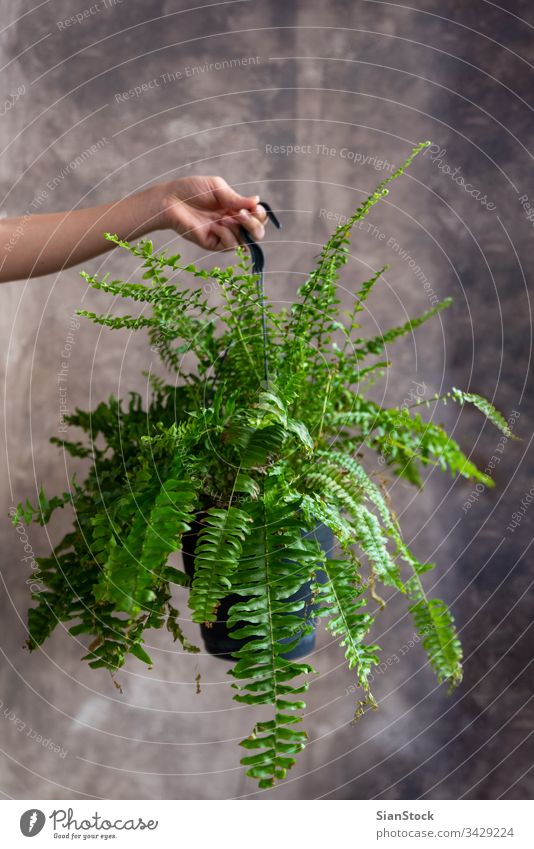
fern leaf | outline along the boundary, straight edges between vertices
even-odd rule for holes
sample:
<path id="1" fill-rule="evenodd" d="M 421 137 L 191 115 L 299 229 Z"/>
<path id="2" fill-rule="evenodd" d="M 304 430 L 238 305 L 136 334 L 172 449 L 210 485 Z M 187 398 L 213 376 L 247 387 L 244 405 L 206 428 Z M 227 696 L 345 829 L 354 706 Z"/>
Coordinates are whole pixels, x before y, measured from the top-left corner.
<path id="1" fill-rule="evenodd" d="M 312 576 L 322 557 L 316 543 L 301 537 L 302 518 L 298 513 L 299 500 L 289 503 L 280 503 L 280 497 L 273 492 L 250 507 L 255 523 L 244 547 L 235 588 L 245 599 L 230 608 L 228 624 L 234 639 L 246 638 L 247 642 L 235 655 L 237 661 L 230 674 L 241 683 L 234 685 L 240 691 L 234 698 L 240 702 L 251 705 L 274 705 L 274 718 L 257 724 L 251 735 L 240 743 L 244 748 L 262 750 L 257 754 L 242 758 L 249 776 L 258 779 L 260 788 L 272 787 L 276 779 L 282 779 L 295 760 L 295 755 L 305 746 L 306 734 L 292 727 L 302 720 L 298 713 L 304 706 L 302 699 L 296 697 L 307 689 L 308 684 L 293 681 L 314 671 L 309 665 L 285 659 L 281 655 L 291 650 L 310 626 L 297 614 L 303 607 L 303 600 L 290 603 L 286 601 Z"/>
<path id="2" fill-rule="evenodd" d="M 462 648 L 454 626 L 454 621 L 452 615 L 443 601 L 439 599 L 427 599 L 417 584 L 411 583 L 411 596 L 416 599 L 409 608 L 431 664 L 440 682 L 448 682 L 451 689 L 458 685 L 462 679 Z"/>
<path id="3" fill-rule="evenodd" d="M 367 340 L 356 340 L 363 343 L 360 347 L 356 348 L 354 355 L 357 359 L 360 359 L 368 354 L 376 355 L 382 352 L 387 344 L 408 333 L 420 326 L 442 310 L 449 307 L 452 303 L 452 298 L 446 298 L 417 318 L 411 319 L 402 325 L 390 329 L 383 334 L 377 336 Z"/>
<path id="4" fill-rule="evenodd" d="M 263 468 L 274 458 L 279 454 L 286 436 L 284 429 L 280 424 L 268 424 L 263 427 L 255 427 L 248 424 L 235 421 L 228 430 L 228 438 L 238 447 L 240 464 L 243 469 L 258 468 Z"/>
<path id="5" fill-rule="evenodd" d="M 198 538 L 195 555 L 195 571 L 189 601 L 193 622 L 207 623 L 216 621 L 217 607 L 223 597 L 229 594 L 232 585 L 231 578 L 237 567 L 242 547 L 242 543 L 248 533 L 251 520 L 247 513 L 231 505 L 228 509 L 209 508 L 203 520 L 205 525 Z"/>
<path id="6" fill-rule="evenodd" d="M 432 568 L 433 564 L 420 564 L 406 546 L 401 536 L 398 526 L 378 488 L 369 478 L 361 466 L 354 459 L 339 452 L 324 452 L 330 462 L 337 463 L 357 481 L 362 490 L 378 512 L 384 528 L 396 543 L 398 552 L 413 570 L 414 576 L 405 585 L 401 580 L 398 567 L 391 561 L 377 518 L 364 507 L 360 507 L 360 519 L 356 525 L 360 545 L 370 558 L 376 572 L 385 584 L 390 583 L 416 600 L 409 608 L 418 629 L 423 637 L 423 645 L 429 655 L 431 663 L 441 681 L 446 679 L 454 686 L 461 678 L 461 647 L 454 630 L 452 617 L 443 602 L 435 599 L 427 600 L 419 576 Z M 424 634 L 420 631 L 424 627 Z"/>
<path id="7" fill-rule="evenodd" d="M 376 508 L 385 527 L 389 530 L 394 529 L 394 521 L 386 502 L 379 488 L 369 477 L 361 465 L 355 458 L 346 453 L 332 449 L 325 451 L 318 451 L 316 456 L 327 464 L 332 475 L 338 479 L 342 478 L 347 486 L 350 479 L 354 498 L 359 497 L 360 501 L 364 496 Z"/>
<path id="8" fill-rule="evenodd" d="M 132 618 L 155 597 L 155 588 L 162 577 L 161 572 L 171 552 L 179 548 L 182 534 L 190 528 L 189 524 L 195 505 L 195 490 L 191 483 L 177 480 L 172 476 L 156 491 L 152 488 L 137 498 L 131 497 L 128 502 L 130 512 L 129 521 L 130 530 L 124 539 L 118 538 L 103 518 L 94 521 L 92 552 L 102 563 L 102 572 L 95 590 L 95 598 L 101 602 L 114 602 L 117 610 L 129 613 Z M 123 509 L 119 502 L 115 509 Z"/>
<path id="9" fill-rule="evenodd" d="M 172 477 L 166 480 L 156 498 L 151 511 L 144 538 L 141 555 L 145 567 L 149 569 L 156 581 L 164 567 L 170 554 L 180 548 L 182 535 L 191 529 L 190 523 L 192 516 L 193 510 L 196 505 L 196 495 L 195 488 L 190 484 Z M 171 567 L 167 567 L 165 575 L 166 580 L 187 585 L 186 575 Z"/>
<path id="10" fill-rule="evenodd" d="M 306 519 L 308 524 L 321 523 L 328 527 L 335 535 L 338 540 L 342 545 L 355 541 L 355 532 L 351 525 L 342 517 L 338 508 L 317 495 L 300 494 L 301 498 L 301 509 Z"/>
<path id="11" fill-rule="evenodd" d="M 355 528 L 358 542 L 361 549 L 366 554 L 374 569 L 376 574 L 384 584 L 396 587 L 400 592 L 405 592 L 405 587 L 401 577 L 399 568 L 392 557 L 387 547 L 387 542 L 377 517 L 363 505 L 359 505 L 355 515 Z"/>
<path id="12" fill-rule="evenodd" d="M 335 479 L 326 469 L 323 471 L 310 471 L 305 474 L 304 483 L 306 487 L 322 497 L 331 501 L 336 501 L 344 507 L 349 512 L 353 515 L 356 514 L 359 504 L 359 499 L 346 484 L 346 482 Z"/>
<path id="13" fill-rule="evenodd" d="M 505 418 L 488 400 L 481 396 L 474 393 L 465 392 L 454 387 L 451 392 L 451 397 L 462 405 L 467 402 L 473 404 L 479 411 L 483 413 L 490 422 L 499 430 L 510 439 L 517 440 L 519 439 L 512 431 Z"/>
<path id="14" fill-rule="evenodd" d="M 356 295 L 356 302 L 353 311 L 354 314 L 363 310 L 364 309 L 363 304 L 367 299 L 371 293 L 375 285 L 385 271 L 389 269 L 389 265 L 385 265 L 370 278 L 362 284 Z"/>
<path id="15" fill-rule="evenodd" d="M 114 329 L 118 329 L 127 328 L 133 330 L 137 330 L 146 327 L 152 327 L 158 323 L 155 319 L 142 316 L 138 317 L 127 316 L 118 316 L 111 314 L 107 314 L 103 315 L 85 310 L 78 310 L 77 314 L 89 319 L 94 323 Z"/>
<path id="16" fill-rule="evenodd" d="M 357 462 L 349 456 L 332 450 L 316 452 L 320 471 L 311 471 L 304 474 L 304 481 L 307 487 L 315 490 L 315 495 L 337 501 L 348 511 L 353 520 L 350 524 L 353 530 L 353 538 L 368 557 L 380 579 L 386 584 L 391 585 L 404 592 L 404 586 L 399 569 L 387 547 L 387 540 L 376 516 L 363 503 L 364 498 L 370 500 L 377 509 L 387 534 L 391 535 L 399 545 L 401 541 L 395 523 L 381 494 Z"/>
<path id="17" fill-rule="evenodd" d="M 398 475 L 417 485 L 422 485 L 418 466 L 437 465 L 444 470 L 449 469 L 452 474 L 459 474 L 464 477 L 479 481 L 490 488 L 495 482 L 475 466 L 462 451 L 456 441 L 449 436 L 442 427 L 431 422 L 425 422 L 420 415 L 415 415 L 404 409 L 383 409 L 378 405 L 356 396 L 353 410 L 345 412 L 333 413 L 328 417 L 328 425 L 332 428 L 347 426 L 353 426 L 359 429 L 364 440 L 371 448 L 378 450 L 388 465 L 395 467 Z"/>
<path id="18" fill-rule="evenodd" d="M 326 559 L 322 567 L 327 577 L 326 582 L 314 584 L 318 608 L 314 615 L 321 617 L 328 617 L 327 628 L 333 636 L 340 638 L 340 647 L 344 649 L 349 668 L 356 668 L 359 683 L 366 692 L 369 688 L 368 679 L 372 669 L 378 662 L 379 645 L 365 645 L 363 640 L 375 620 L 371 614 L 362 612 L 362 608 L 366 606 L 366 600 L 362 597 L 364 589 L 358 582 L 354 564 L 347 560 Z"/>

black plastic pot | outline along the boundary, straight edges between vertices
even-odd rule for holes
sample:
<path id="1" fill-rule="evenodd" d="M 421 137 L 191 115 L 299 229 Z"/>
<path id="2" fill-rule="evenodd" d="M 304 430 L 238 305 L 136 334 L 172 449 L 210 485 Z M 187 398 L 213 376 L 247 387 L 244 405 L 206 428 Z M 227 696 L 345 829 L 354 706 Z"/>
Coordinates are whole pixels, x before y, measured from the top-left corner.
<path id="1" fill-rule="evenodd" d="M 238 594 L 232 594 L 222 599 L 218 611 L 218 619 L 208 627 L 202 623 L 200 627 L 202 636 L 206 649 L 209 653 L 226 660 L 233 660 L 233 653 L 243 646 L 247 640 L 235 640 L 230 637 L 227 628 L 228 613 L 232 605 L 243 600 Z M 304 656 L 314 649 L 316 637 L 316 621 L 310 616 L 312 609 L 311 584 L 309 581 L 304 583 L 297 592 L 287 599 L 288 603 L 302 599 L 302 609 L 296 614 L 302 618 L 305 632 L 296 647 L 281 656 L 287 659 L 296 659 Z M 194 575 L 194 561 L 197 539 L 202 526 L 200 522 L 196 521 L 192 523 L 191 531 L 182 537 L 182 554 L 185 571 L 191 579 Z M 331 555 L 334 539 L 332 531 L 320 523 L 312 533 L 325 553 Z M 320 571 L 316 579 L 321 582 L 324 574 Z M 289 638 L 286 642 L 292 642 L 293 638 Z M 298 570 L 298 563 L 294 566 Z"/>

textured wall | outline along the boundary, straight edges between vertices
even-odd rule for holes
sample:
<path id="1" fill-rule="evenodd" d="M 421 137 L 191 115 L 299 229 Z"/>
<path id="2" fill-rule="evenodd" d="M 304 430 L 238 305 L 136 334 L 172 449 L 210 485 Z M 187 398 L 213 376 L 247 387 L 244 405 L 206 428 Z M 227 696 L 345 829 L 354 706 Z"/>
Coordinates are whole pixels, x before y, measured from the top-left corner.
<path id="1" fill-rule="evenodd" d="M 377 0 L 230 1 L 191 11 L 173 2 L 55 0 L 35 7 L 20 0 L 2 0 L 2 96 L 14 95 L 1 111 L 0 208 L 7 215 L 63 209 L 105 201 L 162 179 L 193 173 L 218 173 L 245 192 L 259 192 L 279 210 L 285 229 L 266 243 L 270 295 L 289 300 L 333 225 L 326 214 L 348 214 L 417 140 L 430 138 L 446 153 L 426 153 L 369 218 L 374 227 L 356 231 L 346 281 L 348 294 L 368 270 L 390 262 L 385 284 L 369 306 L 368 325 L 382 327 L 428 308 L 432 295 L 455 297 L 452 310 L 397 346 L 398 359 L 385 385 L 386 398 L 399 404 L 419 384 L 429 394 L 452 384 L 488 395 L 507 415 L 519 411 L 516 429 L 524 441 L 506 445 L 495 473 L 496 489 L 471 496 L 472 486 L 431 472 L 424 495 L 395 482 L 391 494 L 418 554 L 439 560 L 437 591 L 452 603 L 466 649 L 465 681 L 452 697 L 436 685 L 419 648 L 405 649 L 414 633 L 398 598 L 392 597 L 375 633 L 392 668 L 373 685 L 380 708 L 352 727 L 351 677 L 337 648 L 321 630 L 313 661 L 320 673 L 310 692 L 307 723 L 312 741 L 288 780 L 271 794 L 276 798 L 488 798 L 532 796 L 531 756 L 525 743 L 532 732 L 530 575 L 532 510 L 513 533 L 506 529 L 533 481 L 528 462 L 533 408 L 527 386 L 531 333 L 528 286 L 534 234 L 518 198 L 534 194 L 532 163 L 533 12 L 528 0 L 507 0 L 506 11 L 486 1 L 414 0 L 411 8 Z M 123 696 L 102 671 L 92 672 L 79 661 L 83 649 L 60 627 L 41 652 L 30 655 L 23 649 L 28 573 L 21 541 L 5 517 L 2 523 L 1 792 L 15 798 L 197 798 L 260 797 L 239 769 L 236 743 L 251 717 L 233 702 L 224 664 L 206 656 L 184 656 L 154 634 L 152 672 L 133 662 L 122 672 Z M 0 291 L 4 381 L 3 497 L 1 515 L 43 483 L 49 493 L 63 490 L 77 465 L 47 443 L 59 426 L 58 373 L 66 341 L 70 346 L 67 406 L 89 408 L 110 394 L 143 388 L 141 373 L 154 359 L 145 340 L 72 323 L 76 308 L 105 308 L 106 298 L 88 291 L 74 269 L 44 279 L 6 285 Z M 438 413 L 483 468 L 497 448 L 500 436 L 473 411 L 446 408 Z M 86 266 L 125 277 L 135 270 L 129 260 L 113 253 Z M 32 526 L 28 534 L 32 553 L 46 550 L 47 534 Z M 258 56 L 252 64 L 211 69 L 205 64 Z M 77 168 L 67 164 L 93 144 L 100 148 Z M 304 152 L 282 155 L 267 145 L 305 145 Z M 65 528 L 68 517 L 59 517 L 48 532 L 53 542 Z M 117 95 L 145 83 L 145 92 L 127 99 Z M 426 286 L 409 265 L 412 256 L 429 280 Z M 86 18 L 66 28 L 65 18 L 86 10 Z M 179 246 L 188 257 L 200 259 L 198 250 L 186 243 Z M 202 673 L 202 694 L 195 694 L 196 673 Z M 470 193 L 456 181 L 460 173 L 471 186 Z M 159 233 L 158 245 L 179 241 Z M 45 746 L 48 738 L 64 750 L 58 753 Z"/>

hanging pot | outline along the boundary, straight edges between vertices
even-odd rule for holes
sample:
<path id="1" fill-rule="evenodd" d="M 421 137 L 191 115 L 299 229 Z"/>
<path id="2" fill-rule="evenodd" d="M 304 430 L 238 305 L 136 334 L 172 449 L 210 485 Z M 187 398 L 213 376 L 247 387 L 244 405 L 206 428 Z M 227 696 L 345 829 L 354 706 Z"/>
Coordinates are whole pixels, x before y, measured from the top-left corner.
<path id="1" fill-rule="evenodd" d="M 217 622 L 210 623 L 209 627 L 204 624 L 200 625 L 201 633 L 207 652 L 225 660 L 233 660 L 233 653 L 243 646 L 248 640 L 234 640 L 229 634 L 227 626 L 229 609 L 235 604 L 243 600 L 243 596 L 231 594 L 222 599 L 217 611 Z M 311 582 L 307 581 L 292 595 L 287 600 L 287 604 L 302 600 L 302 608 L 294 614 L 303 619 L 303 634 L 297 645 L 281 656 L 287 659 L 298 659 L 314 650 L 316 637 L 316 620 L 311 616 L 312 604 Z M 194 563 L 196 546 L 199 534 L 203 526 L 200 521 L 194 521 L 191 525 L 191 531 L 182 537 L 182 556 L 186 573 L 192 580 L 195 570 Z M 333 533 L 324 525 L 318 524 L 312 534 L 324 552 L 330 556 L 334 543 Z M 317 581 L 323 582 L 325 573 L 318 571 Z M 281 641 L 281 643 L 294 641 L 292 637 Z M 294 566 L 298 570 L 298 563 Z"/>
<path id="2" fill-rule="evenodd" d="M 206 649 L 209 653 L 224 659 L 233 660 L 233 653 L 246 643 L 247 639 L 235 640 L 230 637 L 227 626 L 229 609 L 235 604 L 243 600 L 242 595 L 232 594 L 222 599 L 217 611 L 217 621 L 208 626 L 201 624 L 201 632 Z M 316 620 L 311 616 L 312 604 L 311 581 L 303 582 L 299 590 L 287 599 L 288 604 L 297 601 L 302 601 L 302 608 L 296 612 L 291 610 L 292 614 L 300 617 L 304 623 L 302 637 L 296 645 L 281 657 L 288 659 L 295 659 L 303 656 L 314 650 L 316 634 Z M 264 257 L 262 249 L 251 237 L 245 228 L 241 227 L 240 231 L 243 242 L 249 249 L 252 261 L 252 272 L 258 276 L 258 289 L 261 305 L 264 301 Z M 182 552 L 184 567 L 187 574 L 192 580 L 195 570 L 194 563 L 197 540 L 202 527 L 201 521 L 192 522 L 191 531 L 182 537 Z M 325 526 L 319 523 L 313 532 L 315 538 L 325 553 L 330 554 L 334 544 L 333 533 Z M 264 353 L 264 385 L 268 387 L 269 379 L 267 333 L 265 315 L 262 310 L 262 329 Z M 281 225 L 269 204 L 262 200 L 260 202 L 274 226 L 280 229 Z M 326 576 L 320 570 L 315 580 L 322 582 Z M 280 642 L 294 643 L 294 637 L 290 637 Z"/>

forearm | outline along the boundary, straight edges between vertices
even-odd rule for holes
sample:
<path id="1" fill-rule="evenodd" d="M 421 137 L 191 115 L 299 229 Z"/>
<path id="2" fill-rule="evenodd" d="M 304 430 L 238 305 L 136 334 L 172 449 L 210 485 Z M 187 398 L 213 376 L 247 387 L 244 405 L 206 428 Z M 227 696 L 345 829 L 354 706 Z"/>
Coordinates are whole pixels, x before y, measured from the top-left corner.
<path id="1" fill-rule="evenodd" d="M 111 203 L 89 208 L 65 212 L 26 216 L 0 220 L 0 282 L 4 282 L 48 274 L 86 261 L 115 247 L 103 237 L 104 232 L 116 234 L 123 239 L 134 240 L 162 227 L 161 196 L 161 186 L 156 186 L 145 191 Z"/>

